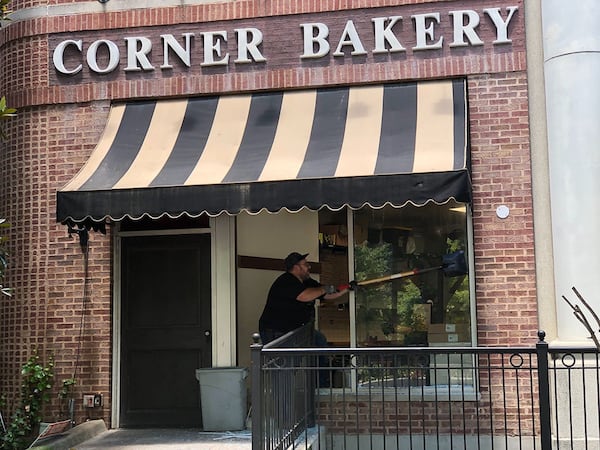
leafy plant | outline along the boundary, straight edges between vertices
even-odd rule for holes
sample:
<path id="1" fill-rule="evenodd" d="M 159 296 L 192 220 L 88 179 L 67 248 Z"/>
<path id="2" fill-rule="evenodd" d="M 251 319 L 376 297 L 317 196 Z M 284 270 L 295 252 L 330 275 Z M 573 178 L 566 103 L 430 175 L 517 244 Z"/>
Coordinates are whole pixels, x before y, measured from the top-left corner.
<path id="1" fill-rule="evenodd" d="M 20 450 L 27 447 L 28 442 L 32 441 L 34 431 L 41 421 L 43 405 L 49 402 L 54 375 L 54 362 L 51 356 L 46 366 L 42 364 L 39 355 L 35 351 L 22 368 L 21 374 L 22 378 L 20 404 L 11 417 L 5 433 L 0 438 L 0 450 Z"/>
<path id="2" fill-rule="evenodd" d="M 357 332 L 359 335 L 359 340 L 368 341 L 371 334 L 376 334 L 374 326 L 382 321 L 382 311 L 391 301 L 391 292 L 390 285 L 386 283 L 364 287 L 357 291 Z M 391 273 L 392 248 L 390 244 L 385 243 L 371 246 L 364 244 L 355 247 L 355 278 L 358 282 L 382 276 Z"/>
<path id="3" fill-rule="evenodd" d="M 8 107 L 6 102 L 6 98 L 4 96 L 0 98 L 0 119 L 6 119 L 12 117 L 16 115 L 16 109 Z M 1 140 L 6 138 L 6 134 L 4 132 L 2 128 L 0 128 L 0 136 Z"/>
<path id="4" fill-rule="evenodd" d="M 0 20 L 6 20 L 6 21 L 10 20 L 8 17 L 9 13 L 12 12 L 8 9 L 8 5 L 10 2 L 10 0 L 0 0 Z M 2 23 L 0 23 L 0 28 L 2 25 Z"/>

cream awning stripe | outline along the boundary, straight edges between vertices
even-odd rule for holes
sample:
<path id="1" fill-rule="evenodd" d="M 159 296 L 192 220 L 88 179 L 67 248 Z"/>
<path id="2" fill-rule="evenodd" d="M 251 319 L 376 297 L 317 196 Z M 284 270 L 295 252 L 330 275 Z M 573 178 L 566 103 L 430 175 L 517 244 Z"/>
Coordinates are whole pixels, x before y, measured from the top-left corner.
<path id="1" fill-rule="evenodd" d="M 111 147 L 118 133 L 120 125 L 122 121 L 126 106 L 124 103 L 111 107 L 107 123 L 102 136 L 99 142 L 82 169 L 63 189 L 71 191 L 78 190 L 95 172 L 105 158 Z"/>
<path id="2" fill-rule="evenodd" d="M 414 153 L 415 158 L 413 172 L 434 172 L 446 170 L 454 165 L 454 112 L 453 89 L 452 83 L 441 81 L 418 84 L 417 109 L 417 127 Z"/>
<path id="3" fill-rule="evenodd" d="M 304 158 L 309 143 L 315 109 L 316 97 L 316 91 L 293 91 L 284 94 L 277 128 L 269 156 L 257 181 L 287 180 L 296 179 Z"/>
<path id="4" fill-rule="evenodd" d="M 248 95 L 238 95 L 221 97 L 218 103 L 212 127 L 205 147 L 192 172 L 184 184 L 187 185 L 220 183 L 228 173 L 239 149 L 245 129 L 252 97 Z"/>
<path id="5" fill-rule="evenodd" d="M 349 93 L 348 107 L 343 140 L 335 176 L 359 176 L 370 175 L 374 173 L 378 152 L 382 122 L 383 102 L 383 86 L 372 86 L 351 89 Z"/>
<path id="6" fill-rule="evenodd" d="M 187 105 L 187 100 L 170 100 L 157 103 L 147 133 L 139 151 L 127 171 L 113 187 L 114 189 L 131 188 L 150 185 L 166 163 L 173 149 L 182 125 Z"/>

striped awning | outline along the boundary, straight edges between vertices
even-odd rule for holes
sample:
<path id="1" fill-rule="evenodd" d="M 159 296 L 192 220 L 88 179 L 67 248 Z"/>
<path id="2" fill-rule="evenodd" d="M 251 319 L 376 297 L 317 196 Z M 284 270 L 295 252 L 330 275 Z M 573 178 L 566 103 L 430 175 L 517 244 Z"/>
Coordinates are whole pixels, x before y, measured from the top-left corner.
<path id="1" fill-rule="evenodd" d="M 470 182 L 468 168 L 465 80 L 442 81 L 219 96 L 125 103 L 112 106 L 103 136 L 84 167 L 57 195 L 57 220 L 63 222 L 102 221 L 112 219 L 190 215 L 250 212 L 330 208 L 394 205 L 400 206 L 409 202 L 420 205 L 430 202 L 442 203 L 452 199 L 462 202 L 470 202 Z"/>

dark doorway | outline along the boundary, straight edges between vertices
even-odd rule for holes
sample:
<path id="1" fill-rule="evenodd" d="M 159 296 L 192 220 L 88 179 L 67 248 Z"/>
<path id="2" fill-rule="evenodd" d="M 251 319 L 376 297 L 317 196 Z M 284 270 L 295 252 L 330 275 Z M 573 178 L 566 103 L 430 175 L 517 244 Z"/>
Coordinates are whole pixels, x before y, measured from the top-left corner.
<path id="1" fill-rule="evenodd" d="M 129 237 L 122 238 L 121 279 L 121 351 L 120 427 L 164 426 L 169 427 L 201 427 L 201 415 L 198 382 L 195 377 L 195 369 L 211 366 L 211 251 L 209 234 Z"/>

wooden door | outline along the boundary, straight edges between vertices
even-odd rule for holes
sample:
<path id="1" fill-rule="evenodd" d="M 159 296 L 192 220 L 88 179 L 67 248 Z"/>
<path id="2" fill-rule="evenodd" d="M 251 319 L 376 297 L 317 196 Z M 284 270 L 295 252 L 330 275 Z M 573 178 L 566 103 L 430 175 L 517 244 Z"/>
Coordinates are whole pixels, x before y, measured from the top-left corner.
<path id="1" fill-rule="evenodd" d="M 121 278 L 121 368 L 120 391 L 120 427 L 164 426 L 169 427 L 201 427 L 201 416 L 198 382 L 195 377 L 195 369 L 211 366 L 211 259 L 210 234 L 192 235 L 128 237 L 122 239 Z"/>

